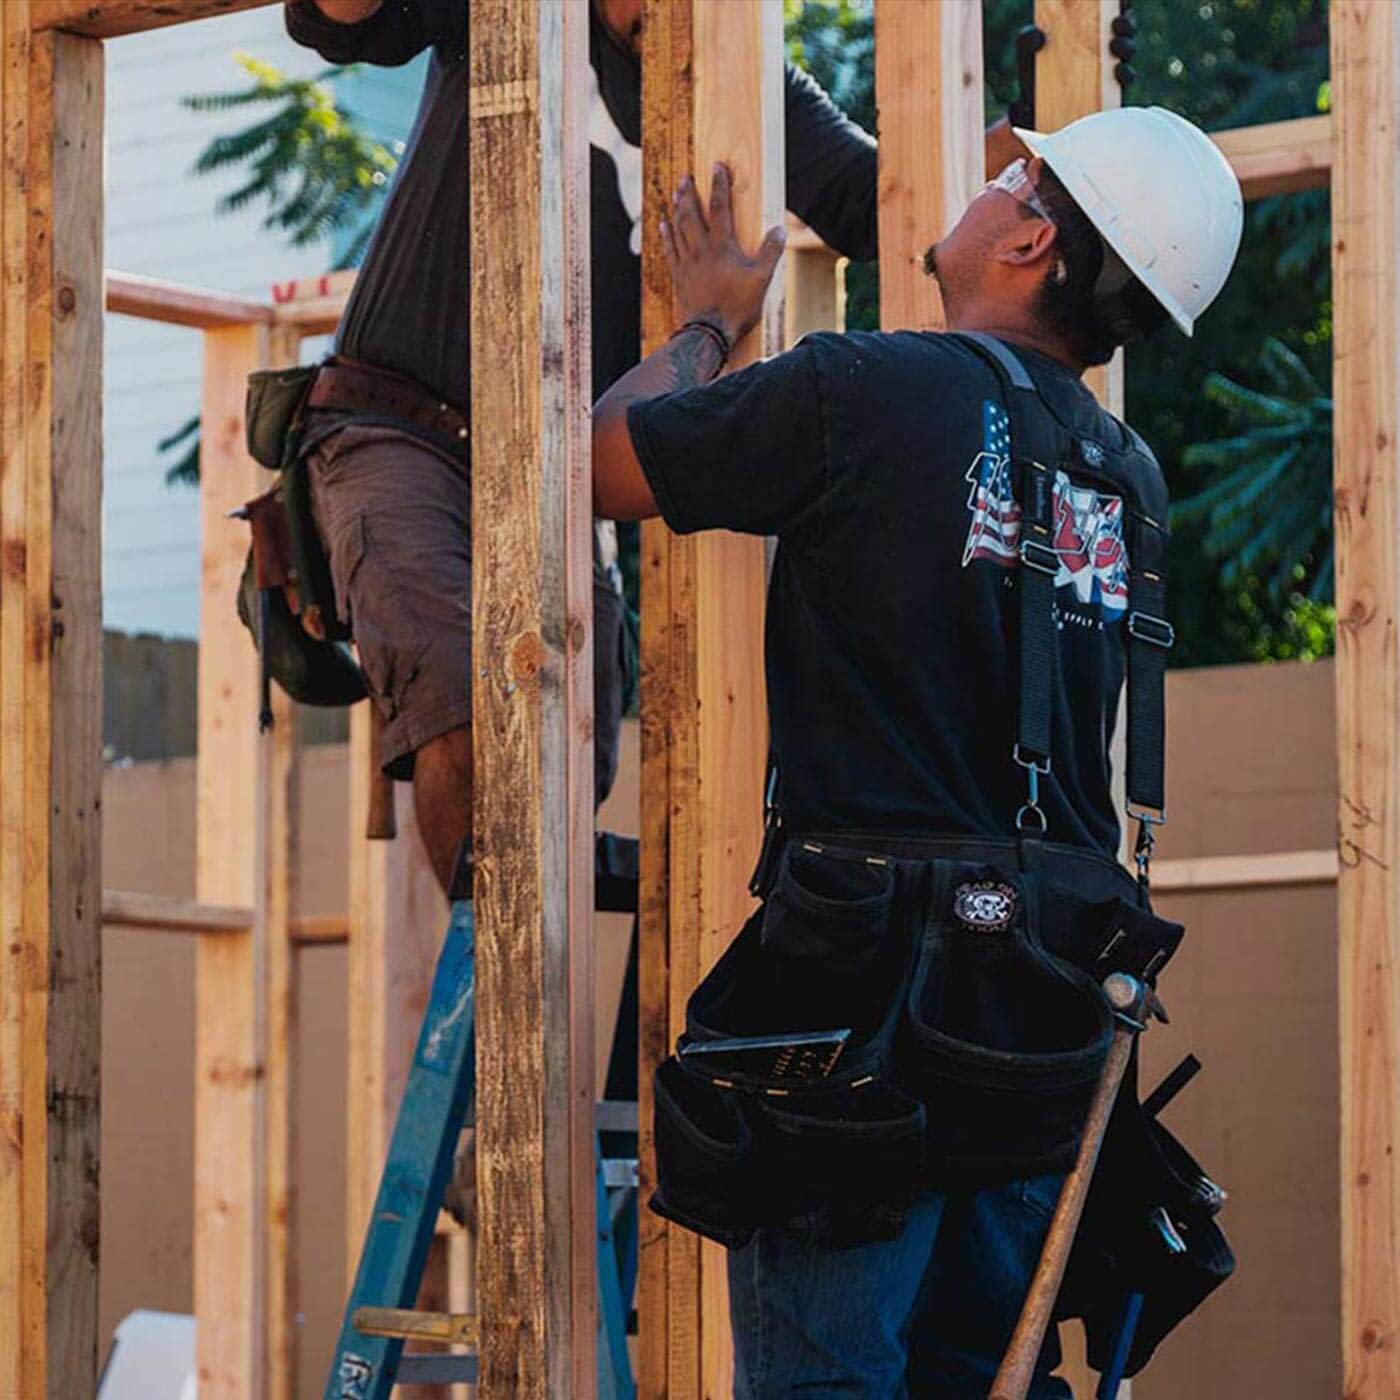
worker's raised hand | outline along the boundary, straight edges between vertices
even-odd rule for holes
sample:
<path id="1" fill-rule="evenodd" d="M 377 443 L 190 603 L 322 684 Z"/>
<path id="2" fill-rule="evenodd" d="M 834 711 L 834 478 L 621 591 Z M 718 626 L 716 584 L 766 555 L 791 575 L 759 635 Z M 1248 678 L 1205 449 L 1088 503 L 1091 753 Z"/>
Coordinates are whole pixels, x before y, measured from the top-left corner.
<path id="1" fill-rule="evenodd" d="M 765 294 L 784 248 L 786 235 L 781 226 L 770 229 L 754 255 L 748 255 L 736 239 L 731 196 L 731 176 L 727 165 L 716 164 L 713 175 L 708 217 L 703 209 L 694 180 L 688 175 L 674 194 L 671 220 L 662 222 L 661 233 L 672 275 L 678 319 L 682 322 L 695 318 L 711 320 L 722 328 L 733 346 L 756 325 L 761 315 Z"/>

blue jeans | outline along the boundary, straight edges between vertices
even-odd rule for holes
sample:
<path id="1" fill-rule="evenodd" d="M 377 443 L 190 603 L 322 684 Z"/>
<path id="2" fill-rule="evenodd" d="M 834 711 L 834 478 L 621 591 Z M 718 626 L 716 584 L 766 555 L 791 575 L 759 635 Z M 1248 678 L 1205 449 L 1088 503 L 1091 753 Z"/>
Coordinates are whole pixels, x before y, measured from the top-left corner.
<path id="1" fill-rule="evenodd" d="M 761 1229 L 744 1248 L 729 1252 L 729 1281 L 735 1353 L 735 1400 L 846 1397 L 856 1400 L 985 1400 L 1025 1298 L 1063 1178 L 1051 1174 L 968 1195 L 926 1194 L 916 1202 L 898 1239 L 840 1251 L 819 1247 L 803 1234 L 784 1229 Z M 1073 1400 L 1068 1385 L 1050 1374 L 1061 1362 L 1053 1331 L 1041 1356 L 1029 1400 Z"/>

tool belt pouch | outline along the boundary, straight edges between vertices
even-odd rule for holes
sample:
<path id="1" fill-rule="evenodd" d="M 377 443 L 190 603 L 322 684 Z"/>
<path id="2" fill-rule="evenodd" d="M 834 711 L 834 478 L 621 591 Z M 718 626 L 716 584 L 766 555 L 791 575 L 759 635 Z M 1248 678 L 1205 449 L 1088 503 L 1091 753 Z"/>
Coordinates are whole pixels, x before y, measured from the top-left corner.
<path id="1" fill-rule="evenodd" d="M 299 421 L 318 369 L 317 365 L 252 372 L 248 377 L 245 406 L 246 443 L 249 454 L 262 466 L 273 471 L 282 471 L 296 454 Z"/>
<path id="2" fill-rule="evenodd" d="M 892 1053 L 911 966 L 913 894 L 895 861 L 794 843 L 786 847 L 773 894 L 764 908 L 754 915 L 689 1000 L 684 1046 L 733 1038 L 850 1030 L 837 1059 L 819 1069 L 782 1062 L 760 1068 L 693 1069 L 704 1057 L 668 1062 L 657 1076 L 658 1210 L 716 1239 L 737 1215 L 757 1225 L 784 1223 L 807 1229 L 823 1244 L 837 1248 L 897 1234 L 902 1205 L 917 1191 L 921 1179 L 926 1122 L 922 1105 L 891 1083 Z M 735 1105 L 752 1131 L 751 1155 L 738 1172 L 716 1160 L 708 1184 L 696 1181 L 694 1164 L 667 1163 L 661 1147 L 664 1115 L 686 1107 L 673 1092 L 663 1108 L 663 1090 L 672 1090 L 675 1073 L 708 1080 L 709 1089 Z M 732 1192 L 727 1221 L 718 1210 L 706 1221 L 698 1207 Z"/>
<path id="3" fill-rule="evenodd" d="M 653 1212 L 729 1247 L 739 1248 L 750 1238 L 763 1212 L 764 1202 L 753 1181 L 753 1137 L 741 1099 L 686 1071 L 674 1056 L 661 1064 L 654 1077 L 654 1135 L 658 1185 L 649 1202 Z"/>
<path id="4" fill-rule="evenodd" d="M 1037 938 L 1038 888 L 1031 880 L 989 867 L 937 860 L 932 869 L 933 891 L 921 954 L 909 995 L 908 1048 L 900 1060 L 908 1088 L 926 1105 L 930 1125 L 929 1164 L 931 1181 L 945 1189 L 974 1189 L 1007 1180 L 1068 1168 L 1073 1162 L 1092 1095 L 1112 1040 L 1112 1013 L 1098 984 L 1080 969 L 1046 951 Z"/>
<path id="5" fill-rule="evenodd" d="M 1143 1294 L 1142 1308 L 1124 1372 L 1131 1377 L 1145 1366 L 1160 1342 L 1234 1272 L 1235 1257 L 1216 1219 L 1225 1197 L 1177 1138 L 1138 1099 L 1136 1050 L 1113 1113 L 1057 1307 L 1058 1316 L 1084 1318 L 1090 1364 L 1101 1371 L 1113 1356 L 1125 1302 L 1134 1292 Z"/>
<path id="6" fill-rule="evenodd" d="M 1123 972 L 1154 985 L 1158 975 L 1175 953 L 1184 936 L 1184 928 L 1122 898 L 1090 903 L 1058 887 L 1047 889 L 1040 902 L 1040 942 L 1049 953 L 1084 970 L 1097 984 L 1113 972 Z"/>
<path id="7" fill-rule="evenodd" d="M 254 639 L 265 675 L 276 681 L 293 700 L 306 705 L 343 706 L 355 703 L 367 694 L 360 669 L 339 639 L 346 634 L 334 615 L 333 594 L 329 613 L 309 600 L 303 583 L 307 575 L 287 498 L 290 467 L 273 489 L 245 505 L 253 539 L 236 599 L 238 615 Z"/>

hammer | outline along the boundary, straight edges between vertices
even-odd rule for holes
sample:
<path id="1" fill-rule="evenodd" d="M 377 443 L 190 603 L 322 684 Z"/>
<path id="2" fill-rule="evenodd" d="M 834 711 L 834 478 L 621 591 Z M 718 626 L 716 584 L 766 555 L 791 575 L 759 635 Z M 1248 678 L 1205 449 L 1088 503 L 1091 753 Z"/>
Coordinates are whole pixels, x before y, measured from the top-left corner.
<path id="1" fill-rule="evenodd" d="M 1145 985 L 1127 974 L 1114 973 L 1104 980 L 1103 989 L 1115 1016 L 1116 1030 L 1089 1109 L 1075 1165 L 1065 1179 L 1035 1273 L 1032 1278 L 1023 1308 L 990 1393 L 989 1400 L 1025 1400 L 1054 1310 L 1112 1110 L 1130 1058 L 1136 1035 L 1145 1028 L 1143 1017 L 1148 1008 L 1161 1015 L 1155 996 Z"/>

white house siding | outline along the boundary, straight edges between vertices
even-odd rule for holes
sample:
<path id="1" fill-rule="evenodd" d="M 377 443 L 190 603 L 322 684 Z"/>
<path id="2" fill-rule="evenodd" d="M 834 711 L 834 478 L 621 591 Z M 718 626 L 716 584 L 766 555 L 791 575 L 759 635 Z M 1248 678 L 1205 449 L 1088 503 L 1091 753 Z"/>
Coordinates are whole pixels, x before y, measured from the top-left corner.
<path id="1" fill-rule="evenodd" d="M 241 129 L 262 112 L 257 108 L 198 114 L 181 106 L 182 97 L 236 89 L 246 82 L 233 57 L 241 50 L 299 75 L 325 67 L 320 57 L 291 43 L 283 29 L 280 4 L 252 11 L 110 41 L 107 46 L 107 145 L 106 266 L 112 269 L 265 298 L 273 282 L 325 271 L 331 254 L 322 246 L 294 251 L 279 235 L 261 230 L 262 208 L 215 216 L 215 202 L 238 183 L 236 174 L 194 176 L 192 164 L 213 135 Z M 111 315 L 106 324 L 105 380 L 104 623 L 108 628 L 191 637 L 198 636 L 199 524 L 195 490 L 167 485 L 156 443 L 198 411 L 201 373 L 200 333 Z M 399 136 L 412 113 L 413 83 L 422 81 L 417 64 L 414 77 L 396 72 L 376 110 L 390 109 L 386 137 Z M 394 112 L 395 98 L 408 116 Z"/>

